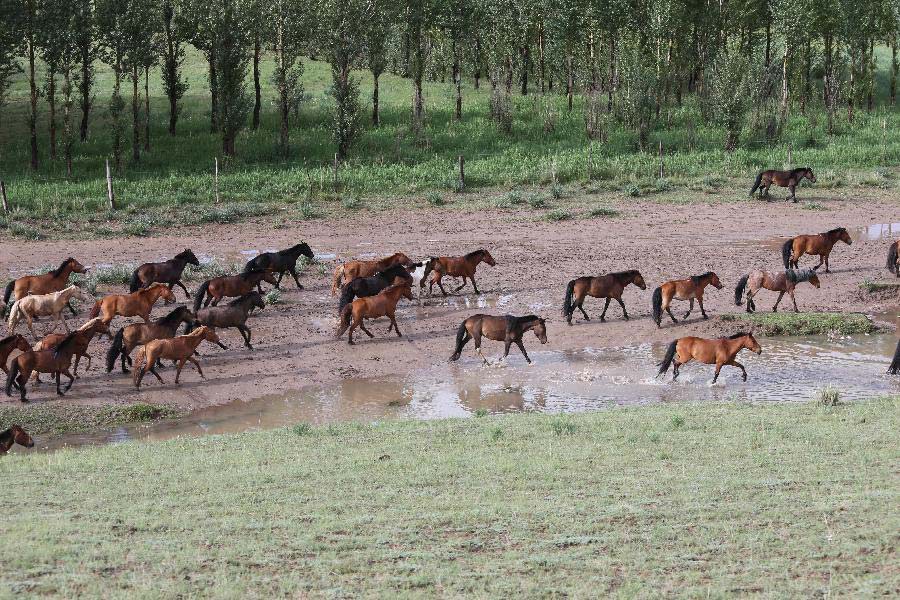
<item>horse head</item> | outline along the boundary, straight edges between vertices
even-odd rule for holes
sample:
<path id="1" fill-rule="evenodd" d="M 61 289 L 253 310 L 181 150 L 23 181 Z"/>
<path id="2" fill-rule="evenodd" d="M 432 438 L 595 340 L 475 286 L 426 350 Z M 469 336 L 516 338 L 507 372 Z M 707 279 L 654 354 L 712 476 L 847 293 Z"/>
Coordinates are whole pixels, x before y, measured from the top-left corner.
<path id="1" fill-rule="evenodd" d="M 803 176 L 807 178 L 810 182 L 814 183 L 816 182 L 816 178 L 811 168 L 807 167 L 804 171 Z"/>
<path id="2" fill-rule="evenodd" d="M 193 253 L 191 249 L 186 249 L 179 254 L 174 258 L 182 260 L 192 265 L 199 266 L 199 261 L 195 254 Z"/>
<path id="3" fill-rule="evenodd" d="M 490 253 L 486 249 L 482 249 L 481 252 L 482 261 L 489 265 L 493 267 L 497 264 L 494 259 Z"/>
<path id="4" fill-rule="evenodd" d="M 28 447 L 29 448 L 34 446 L 34 442 L 31 436 L 19 425 L 12 425 L 10 430 L 13 435 L 14 442 L 24 447 Z"/>
<path id="5" fill-rule="evenodd" d="M 638 271 L 634 271 L 634 277 L 632 281 L 633 284 L 638 287 L 642 290 L 646 290 L 646 284 L 644 279 L 642 275 Z"/>
<path id="6" fill-rule="evenodd" d="M 751 351 L 761 355 L 762 350 L 760 345 L 753 335 L 752 333 L 745 333 L 743 343 L 744 347 Z"/>
<path id="7" fill-rule="evenodd" d="M 717 275 L 713 272 L 708 272 L 709 279 L 709 283 L 717 289 L 721 289 L 725 286 L 721 282 Z"/>

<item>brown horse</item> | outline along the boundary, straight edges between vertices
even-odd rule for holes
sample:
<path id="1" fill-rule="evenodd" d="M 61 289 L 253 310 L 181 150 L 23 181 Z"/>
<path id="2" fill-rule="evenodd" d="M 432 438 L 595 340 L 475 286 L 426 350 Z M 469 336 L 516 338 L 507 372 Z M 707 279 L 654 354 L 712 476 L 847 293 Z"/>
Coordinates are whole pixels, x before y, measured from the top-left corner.
<path id="1" fill-rule="evenodd" d="M 477 314 L 464 320 L 457 330 L 455 350 L 449 361 L 458 360 L 465 345 L 470 339 L 474 340 L 476 352 L 483 360 L 485 364 L 490 364 L 484 356 L 481 350 L 481 337 L 496 341 L 503 341 L 505 345 L 503 359 L 508 356 L 511 345 L 515 342 L 528 364 L 532 363 L 523 345 L 522 337 L 525 332 L 532 330 L 543 345 L 547 343 L 546 328 L 545 320 L 535 315 L 531 315 L 520 317 L 510 315 L 496 316 Z"/>
<path id="2" fill-rule="evenodd" d="M 202 325 L 188 334 L 169 339 L 160 339 L 149 342 L 141 348 L 137 354 L 133 378 L 135 387 L 139 389 L 143 378 L 147 370 L 154 374 L 160 383 L 165 383 L 155 369 L 156 362 L 163 358 L 178 362 L 175 381 L 178 385 L 181 372 L 186 362 L 190 362 L 196 367 L 202 379 L 206 379 L 197 360 L 193 358 L 196 349 L 203 340 L 222 345 L 214 329 Z"/>
<path id="3" fill-rule="evenodd" d="M 130 292 L 134 292 L 141 288 L 147 287 L 153 283 L 160 283 L 167 284 L 170 290 L 177 285 L 185 292 L 186 296 L 191 297 L 181 280 L 182 274 L 187 264 L 199 266 L 199 261 L 191 249 L 185 249 L 173 258 L 163 262 L 151 263 L 145 263 L 141 265 L 134 271 L 130 281 Z"/>
<path id="4" fill-rule="evenodd" d="M 261 281 L 274 285 L 278 282 L 271 270 L 253 270 L 235 275 L 216 277 L 201 284 L 194 298 L 194 313 L 202 308 L 211 305 L 216 307 L 223 297 L 242 297 L 255 289 L 261 293 Z"/>
<path id="5" fill-rule="evenodd" d="M 711 285 L 718 289 L 724 287 L 715 272 L 708 272 L 702 275 L 693 276 L 687 279 L 670 281 L 663 284 L 654 290 L 652 298 L 652 314 L 654 322 L 661 328 L 662 313 L 663 309 L 669 315 L 673 323 L 678 322 L 670 310 L 670 304 L 673 299 L 690 301 L 688 312 L 684 315 L 683 319 L 687 319 L 694 308 L 694 299 L 698 302 L 703 318 L 708 319 L 703 304 L 704 287 Z"/>
<path id="6" fill-rule="evenodd" d="M 40 275 L 24 276 L 9 282 L 5 289 L 3 300 L 9 309 L 11 295 L 17 301 L 30 294 L 46 294 L 59 291 L 68 286 L 69 276 L 73 273 L 85 273 L 89 270 L 72 257 L 68 257 L 56 270 Z M 69 308 L 73 315 L 77 314 L 70 304 Z"/>
<path id="7" fill-rule="evenodd" d="M 348 338 L 348 343 L 353 346 L 352 333 L 358 327 L 371 338 L 375 336 L 364 326 L 364 319 L 375 319 L 387 315 L 391 323 L 387 333 L 390 333 L 392 329 L 396 331 L 398 337 L 402 337 L 396 322 L 395 316 L 396 306 L 401 297 L 413 300 L 410 283 L 402 283 L 390 286 L 374 296 L 358 298 L 345 306 L 341 313 L 339 327 L 335 337 L 340 338 L 349 327 Z"/>
<path id="8" fill-rule="evenodd" d="M 174 293 L 163 283 L 154 283 L 149 286 L 129 294 L 115 295 L 109 295 L 97 301 L 89 314 L 89 318 L 94 318 L 101 315 L 107 325 L 116 316 L 129 317 L 138 316 L 148 323 L 154 303 L 160 298 L 169 301 L 175 301 Z"/>
<path id="9" fill-rule="evenodd" d="M 253 350 L 251 343 L 252 332 L 246 324 L 250 311 L 254 308 L 263 309 L 265 304 L 261 295 L 254 289 L 247 294 L 232 301 L 226 306 L 218 306 L 205 308 L 197 311 L 195 318 L 197 324 L 220 329 L 227 328 L 236 328 L 241 335 L 245 345 L 248 349 Z M 188 324 L 188 333 L 193 325 Z"/>
<path id="10" fill-rule="evenodd" d="M 596 277 L 590 276 L 580 277 L 569 282 L 567 287 L 562 310 L 568 324 L 572 325 L 572 317 L 576 308 L 580 310 L 586 320 L 591 320 L 583 308 L 583 302 L 587 296 L 607 299 L 600 317 L 601 322 L 605 321 L 605 315 L 610 304 L 611 299 L 615 299 L 621 306 L 625 320 L 630 319 L 622 299 L 622 294 L 627 285 L 633 284 L 642 290 L 646 290 L 646 284 L 640 273 L 636 270 L 622 271 Z"/>
<path id="11" fill-rule="evenodd" d="M 888 252 L 886 268 L 900 278 L 900 240 L 891 243 Z"/>
<path id="12" fill-rule="evenodd" d="M 696 337 L 684 337 L 671 342 L 667 349 L 664 359 L 658 366 L 660 367 L 657 377 L 666 373 L 670 365 L 674 366 L 673 382 L 679 376 L 679 367 L 693 360 L 706 364 L 716 364 L 715 374 L 712 383 L 716 382 L 722 367 L 726 365 L 737 367 L 742 371 L 742 380 L 747 381 L 747 374 L 743 365 L 735 360 L 736 355 L 745 348 L 758 354 L 762 351 L 760 345 L 751 333 L 741 332 L 727 338 L 707 339 Z"/>
<path id="13" fill-rule="evenodd" d="M 358 277 L 368 277 L 398 264 L 411 268 L 414 264 L 407 255 L 401 252 L 397 252 L 387 257 L 377 260 L 355 260 L 338 266 L 334 271 L 331 295 L 335 295 L 337 291 L 341 286 L 343 281 L 349 282 Z"/>
<path id="14" fill-rule="evenodd" d="M 14 334 L 0 340 L 0 367 L 6 375 L 9 371 L 7 365 L 8 359 L 13 350 L 27 351 L 31 350 L 31 346 L 24 336 L 18 334 Z"/>
<path id="15" fill-rule="evenodd" d="M 791 195 L 787 198 L 796 203 L 796 188 L 804 178 L 808 179 L 811 183 L 816 183 L 816 178 L 811 169 L 806 167 L 786 171 L 770 170 L 761 172 L 757 177 L 753 186 L 749 194 L 752 197 L 755 191 L 759 189 L 761 193 L 761 197 L 768 197 L 770 185 L 774 184 L 780 187 L 785 187 L 789 188 Z"/>
<path id="16" fill-rule="evenodd" d="M 747 312 L 754 312 L 756 307 L 754 299 L 759 290 L 763 288 L 772 291 L 780 292 L 778 297 L 771 311 L 777 312 L 777 308 L 785 293 L 789 294 L 793 304 L 795 312 L 799 312 L 795 299 L 794 290 L 797 284 L 803 282 L 808 282 L 816 288 L 820 288 L 820 281 L 813 269 L 794 270 L 789 268 L 787 271 L 775 274 L 762 270 L 755 270 L 741 277 L 735 289 L 735 304 L 738 306 L 742 305 L 742 298 L 746 287 L 747 304 L 746 308 Z"/>
<path id="17" fill-rule="evenodd" d="M 150 323 L 134 323 L 121 328 L 114 337 L 106 356 L 106 369 L 109 373 L 114 367 L 116 359 L 121 357 L 121 366 L 123 374 L 129 372 L 126 366 L 126 361 L 131 364 L 130 354 L 134 348 L 157 339 L 168 339 L 174 337 L 179 326 L 183 323 L 190 326 L 195 318 L 193 314 L 186 306 L 180 306 L 164 316 Z"/>
<path id="18" fill-rule="evenodd" d="M 436 282 L 444 296 L 448 295 L 441 282 L 442 276 L 462 277 L 462 284 L 454 290 L 454 294 L 465 286 L 467 278 L 471 280 L 475 293 L 480 294 L 474 276 L 478 264 L 484 262 L 492 267 L 497 264 L 487 249 L 480 249 L 461 257 L 431 257 L 426 263 L 420 287 L 424 288 L 426 279 L 431 272 L 431 280 L 429 284 L 429 297 Z"/>
<path id="19" fill-rule="evenodd" d="M 96 334 L 106 334 L 111 340 L 112 338 L 109 332 L 109 326 L 99 317 L 88 321 L 75 332 L 80 334 L 76 339 L 73 352 L 75 358 L 75 362 L 73 368 L 73 375 L 78 378 L 77 372 L 78 366 L 82 357 L 86 357 L 88 362 L 85 370 L 89 370 L 93 359 L 87 352 L 88 346 Z M 49 334 L 36 344 L 33 349 L 37 351 L 51 349 L 55 347 L 67 336 L 63 334 Z M 41 381 L 36 373 L 35 381 Z"/>
<path id="20" fill-rule="evenodd" d="M 22 402 L 27 402 L 26 393 L 26 385 L 33 372 L 46 373 L 55 376 L 57 395 L 65 395 L 60 386 L 60 374 L 68 376 L 69 380 L 65 390 L 69 390 L 74 382 L 75 378 L 69 370 L 77 341 L 80 332 L 74 332 L 67 335 L 56 348 L 38 351 L 32 350 L 20 354 L 12 361 L 7 378 L 5 390 L 7 396 L 11 396 L 12 389 L 14 385 L 20 392 L 20 398 Z"/>
<path id="21" fill-rule="evenodd" d="M 834 246 L 838 241 L 842 241 L 848 245 L 852 245 L 852 240 L 846 228 L 839 227 L 820 234 L 810 235 L 800 235 L 785 241 L 782 247 L 782 256 L 785 269 L 797 268 L 799 259 L 805 254 L 816 255 L 820 256 L 820 263 L 812 269 L 816 270 L 824 264 L 825 268 L 825 273 L 829 273 L 829 256 Z"/>
<path id="22" fill-rule="evenodd" d="M 14 424 L 8 429 L 0 433 L 0 455 L 7 453 L 14 443 L 30 448 L 34 446 L 34 442 L 30 435 L 19 425 Z"/>

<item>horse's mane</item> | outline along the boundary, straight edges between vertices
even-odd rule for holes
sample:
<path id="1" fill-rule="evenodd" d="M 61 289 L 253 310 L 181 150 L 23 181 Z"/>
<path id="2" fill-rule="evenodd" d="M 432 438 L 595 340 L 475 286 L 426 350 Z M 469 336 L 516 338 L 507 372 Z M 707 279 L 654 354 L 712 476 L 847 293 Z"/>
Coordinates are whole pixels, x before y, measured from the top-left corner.
<path id="1" fill-rule="evenodd" d="M 239 274 L 241 278 L 246 279 L 250 276 L 257 274 L 265 273 L 266 269 L 255 268 L 255 269 L 250 270 Z"/>
<path id="2" fill-rule="evenodd" d="M 191 249 L 186 249 L 175 255 L 176 259 L 184 257 L 192 257 L 197 258 L 194 254 Z"/>
<path id="3" fill-rule="evenodd" d="M 802 269 L 801 270 L 791 269 L 785 270 L 785 275 L 788 280 L 794 283 L 804 282 L 808 281 L 812 276 L 816 275 L 816 271 L 810 268 Z"/>
<path id="4" fill-rule="evenodd" d="M 400 272 L 408 274 L 408 272 L 405 267 L 401 264 L 395 264 L 376 273 L 376 276 L 383 276 L 391 274 L 395 272 Z"/>
<path id="5" fill-rule="evenodd" d="M 53 271 L 53 276 L 56 277 L 61 275 L 67 265 L 72 261 L 74 261 L 74 258 L 70 257 L 63 261 L 59 267 Z"/>
<path id="6" fill-rule="evenodd" d="M 844 233 L 847 231 L 845 227 L 838 227 L 827 231 L 820 235 L 828 235 L 835 234 Z"/>
<path id="7" fill-rule="evenodd" d="M 728 335 L 728 339 L 737 339 L 749 335 L 749 333 L 747 332 L 742 331 L 729 336 Z"/>
<path id="8" fill-rule="evenodd" d="M 633 270 L 629 270 L 618 272 L 610 273 L 609 276 L 615 279 L 620 282 L 634 277 L 639 274 L 638 270 L 631 269 Z"/>
<path id="9" fill-rule="evenodd" d="M 172 311 L 159 319 L 155 322 L 159 325 L 169 325 L 175 322 L 180 322 L 180 316 L 186 308 L 182 306 L 172 310 Z"/>
<path id="10" fill-rule="evenodd" d="M 465 259 L 469 259 L 473 258 L 478 255 L 486 252 L 486 250 L 482 248 L 475 251 L 469 253 L 465 255 Z"/>
<path id="11" fill-rule="evenodd" d="M 74 332 L 70 333 L 57 344 L 54 349 L 54 358 L 57 358 L 68 346 L 72 344 L 79 333 L 79 330 Z"/>
<path id="12" fill-rule="evenodd" d="M 693 284 L 698 285 L 702 282 L 702 280 L 709 277 L 713 275 L 713 272 L 710 271 L 700 275 L 695 275 L 690 278 Z"/>
<path id="13" fill-rule="evenodd" d="M 86 331 L 98 321 L 102 321 L 103 317 L 99 316 L 89 320 L 80 327 L 79 327 L 77 331 Z"/>
<path id="14" fill-rule="evenodd" d="M 278 251 L 277 254 L 284 255 L 292 253 L 292 252 L 300 250 L 304 246 L 308 246 L 306 242 L 301 242 L 289 248 L 282 250 Z"/>
<path id="15" fill-rule="evenodd" d="M 522 325 L 534 321 L 540 321 L 541 319 L 539 316 L 532 314 L 524 316 L 518 317 L 510 315 L 507 315 L 507 318 L 511 320 L 515 325 Z"/>
<path id="16" fill-rule="evenodd" d="M 812 170 L 808 167 L 800 167 L 798 168 L 792 169 L 791 172 L 793 174 L 797 174 L 803 172 L 809 171 Z"/>

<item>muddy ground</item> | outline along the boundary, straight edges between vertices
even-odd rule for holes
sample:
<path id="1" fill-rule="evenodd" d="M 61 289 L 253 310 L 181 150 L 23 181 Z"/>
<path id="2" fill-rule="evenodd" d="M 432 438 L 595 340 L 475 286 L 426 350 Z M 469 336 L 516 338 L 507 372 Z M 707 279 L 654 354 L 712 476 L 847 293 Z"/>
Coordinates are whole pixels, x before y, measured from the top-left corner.
<path id="1" fill-rule="evenodd" d="M 403 375 L 444 361 L 452 353 L 454 330 L 465 317 L 479 312 L 545 315 L 551 348 L 558 350 L 662 342 L 686 335 L 714 335 L 731 332 L 735 327 L 714 317 L 735 310 L 732 291 L 738 278 L 753 268 L 782 269 L 779 247 L 785 237 L 843 226 L 854 232 L 854 245 L 837 244 L 831 258 L 832 274 L 824 276 L 821 290 L 802 284 L 797 295 L 801 310 L 860 311 L 878 315 L 896 313 L 897 299 L 893 294 L 868 294 L 859 289 L 863 280 L 889 280 L 884 266 L 887 239 L 900 239 L 900 204 L 886 193 L 865 198 L 841 197 L 818 191 L 813 199 L 827 210 L 809 210 L 798 204 L 760 202 L 672 204 L 656 201 L 618 200 L 619 217 L 550 222 L 536 219 L 534 210 L 492 210 L 468 214 L 448 208 L 357 214 L 347 218 L 313 220 L 278 229 L 262 222 L 180 229 L 169 235 L 147 238 L 30 242 L 0 239 L 0 275 L 5 276 L 74 256 L 86 264 L 135 263 L 166 258 L 189 246 L 198 254 L 230 262 L 247 260 L 241 251 L 279 249 L 305 239 L 318 254 L 335 254 L 337 259 L 324 259 L 325 275 L 313 265 L 302 275 L 303 291 L 286 282 L 282 302 L 251 318 L 255 351 L 243 350 L 237 330 L 222 332 L 229 351 L 201 345 L 205 382 L 188 366 L 179 385 L 173 385 L 174 369 L 164 369 L 165 386 L 148 377 L 143 391 L 135 392 L 130 378 L 115 370 L 109 375 L 102 366 L 108 340 L 93 342 L 94 367 L 83 375 L 64 399 L 57 399 L 47 383 L 28 392 L 33 402 L 102 404 L 138 401 L 177 404 L 190 409 L 358 376 Z M 336 262 L 356 257 L 380 256 L 402 250 L 416 260 L 431 255 L 459 255 L 481 247 L 489 248 L 498 266 L 480 265 L 477 275 L 481 297 L 464 287 L 462 294 L 401 303 L 397 316 L 403 339 L 386 334 L 387 321 L 373 323 L 374 340 L 359 333 L 355 347 L 333 337 L 337 300 L 330 295 L 331 275 Z M 646 292 L 629 286 L 624 298 L 632 319 L 626 323 L 614 302 L 604 324 L 597 319 L 603 301 L 590 299 L 586 305 L 593 320 L 567 327 L 559 312 L 566 283 L 575 276 L 639 268 L 649 285 Z M 649 317 L 651 290 L 663 281 L 715 270 L 727 287 L 707 290 L 706 309 L 713 319 L 703 322 L 697 309 L 687 323 L 657 329 Z M 759 310 L 769 310 L 777 295 L 764 291 L 757 302 Z M 488 342 L 486 355 L 498 355 L 503 345 Z M 879 240 L 877 224 L 896 224 Z M 527 348 L 538 348 L 537 340 L 528 333 Z M 678 317 L 686 311 L 686 303 L 675 303 Z M 157 305 L 154 317 L 172 309 Z M 815 259 L 807 256 L 800 265 L 813 266 Z M 473 361 L 463 368 L 480 368 Z M 125 322 L 116 318 L 114 330 Z"/>

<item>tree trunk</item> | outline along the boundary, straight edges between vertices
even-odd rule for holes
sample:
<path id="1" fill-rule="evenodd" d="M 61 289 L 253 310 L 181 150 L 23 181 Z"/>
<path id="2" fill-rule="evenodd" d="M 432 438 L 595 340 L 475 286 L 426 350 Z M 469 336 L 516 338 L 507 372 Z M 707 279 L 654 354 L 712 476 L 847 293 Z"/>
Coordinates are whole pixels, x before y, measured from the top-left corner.
<path id="1" fill-rule="evenodd" d="M 121 148 L 121 136 L 122 132 L 121 119 L 121 109 L 115 117 L 116 121 L 113 125 L 114 129 L 113 134 L 113 144 L 114 166 L 117 173 L 122 171 Z M 125 105 L 121 100 L 121 80 L 122 66 L 118 59 L 114 69 L 114 83 L 113 98 L 121 108 Z"/>
<path id="2" fill-rule="evenodd" d="M 874 39 L 870 40 L 868 55 L 866 59 L 865 67 L 869 74 L 867 82 L 867 109 L 870 113 L 874 108 L 874 89 L 876 73 L 875 72 L 874 47 Z"/>
<path id="3" fill-rule="evenodd" d="M 461 78 L 460 57 L 455 38 L 452 42 L 453 63 L 452 68 L 452 76 L 455 87 L 456 96 L 454 117 L 458 121 L 462 120 L 462 101 Z"/>
<path id="4" fill-rule="evenodd" d="M 806 114 L 807 105 L 811 91 L 811 70 L 812 66 L 811 43 L 808 39 L 805 46 L 804 57 L 803 91 L 801 98 L 801 113 Z"/>
<path id="5" fill-rule="evenodd" d="M 85 142 L 87 138 L 89 122 L 89 114 L 91 107 L 91 100 L 90 96 L 91 86 L 91 67 L 90 42 L 82 45 L 80 49 L 81 55 L 81 79 L 79 84 L 81 96 L 81 104 L 80 141 Z"/>
<path id="6" fill-rule="evenodd" d="M 287 156 L 289 152 L 289 120 L 290 106 L 289 91 L 286 84 L 288 78 L 284 45 L 281 37 L 282 33 L 279 29 L 279 41 L 277 55 L 279 79 L 279 112 L 280 120 L 279 141 L 281 150 L 283 155 Z"/>
<path id="7" fill-rule="evenodd" d="M 373 126 L 377 128 L 380 124 L 379 103 L 379 84 L 380 72 L 374 71 L 372 72 L 373 78 L 373 93 L 372 98 L 373 102 L 372 121 Z"/>
<path id="8" fill-rule="evenodd" d="M 209 72 L 211 99 L 211 114 L 210 129 L 212 133 L 218 132 L 218 101 L 217 78 L 217 73 L 215 63 L 215 53 L 214 49 L 210 51 L 209 68 Z"/>
<path id="9" fill-rule="evenodd" d="M 854 112 L 855 86 L 856 64 L 856 59 L 851 50 L 850 63 L 849 88 L 849 93 L 847 94 L 848 100 L 848 122 L 853 123 L 854 119 Z"/>
<path id="10" fill-rule="evenodd" d="M 566 56 L 566 90 L 568 111 L 571 112 L 573 108 L 574 78 L 573 71 L 573 58 L 571 54 Z"/>
<path id="11" fill-rule="evenodd" d="M 610 50 L 609 78 L 608 87 L 607 110 L 608 114 L 612 112 L 613 104 L 613 94 L 615 86 L 616 68 L 615 37 L 611 35 L 609 44 Z"/>
<path id="12" fill-rule="evenodd" d="M 144 144 L 144 151 L 149 153 L 151 144 L 150 141 L 150 108 L 149 85 L 149 66 L 145 66 L 144 73 L 145 77 L 144 80 L 144 90 L 145 108 L 144 123 L 145 127 Z"/>
<path id="13" fill-rule="evenodd" d="M 260 35 L 257 33 L 254 40 L 253 69 L 253 73 L 255 96 L 252 123 L 252 130 L 257 131 L 260 122 L 261 96 L 260 72 L 259 68 L 261 49 Z"/>
<path id="14" fill-rule="evenodd" d="M 538 44 L 539 50 L 539 62 L 540 84 L 540 90 L 543 95 L 546 91 L 546 75 L 545 52 L 545 34 L 543 21 L 541 21 L 539 28 Z"/>
<path id="15" fill-rule="evenodd" d="M 413 82 L 414 88 L 413 111 L 414 122 L 418 128 L 422 125 L 424 116 L 424 104 L 422 83 L 423 75 L 420 71 L 414 74 Z"/>
<path id="16" fill-rule="evenodd" d="M 767 69 L 771 66 L 771 22 L 767 18 L 766 25 L 766 40 L 765 55 L 764 64 Z"/>
<path id="17" fill-rule="evenodd" d="M 524 96 L 528 94 L 528 75 L 531 64 L 530 46 L 526 43 L 522 51 L 523 64 L 521 78 L 521 95 Z"/>
<path id="18" fill-rule="evenodd" d="M 891 40 L 891 53 L 892 57 L 891 62 L 890 97 L 890 102 L 891 106 L 896 106 L 896 90 L 897 86 L 898 70 L 900 70 L 900 64 L 898 64 L 897 49 L 897 37 L 895 33 Z"/>
<path id="19" fill-rule="evenodd" d="M 139 66 L 133 66 L 131 75 L 133 87 L 132 102 L 132 115 L 133 119 L 132 128 L 132 157 L 135 162 L 140 161 L 140 104 L 139 83 L 140 75 Z"/>
<path id="20" fill-rule="evenodd" d="M 780 121 L 783 125 L 786 120 L 788 107 L 789 97 L 788 77 L 789 71 L 789 55 L 790 51 L 789 48 L 785 48 L 783 59 L 783 69 L 781 108 L 781 112 Z"/>
<path id="21" fill-rule="evenodd" d="M 38 92 L 36 80 L 35 65 L 35 52 L 33 31 L 29 29 L 27 40 L 27 51 L 29 70 L 30 103 L 29 128 L 31 159 L 30 165 L 33 170 L 37 170 L 39 166 L 39 162 L 37 136 L 37 112 Z M 34 19 L 33 3 L 30 3 L 31 13 L 31 19 Z M 33 20 L 29 26 L 33 27 Z"/>
<path id="22" fill-rule="evenodd" d="M 57 135 L 56 112 L 56 75 L 55 71 L 52 67 L 48 67 L 48 74 L 47 97 L 49 113 L 49 132 L 50 154 L 51 160 L 56 160 L 57 156 Z"/>
<path id="23" fill-rule="evenodd" d="M 832 84 L 831 80 L 832 74 L 833 52 L 832 38 L 830 34 L 823 35 L 824 55 L 823 93 L 823 102 L 826 107 L 830 107 L 831 103 L 830 92 Z"/>
<path id="24" fill-rule="evenodd" d="M 64 96 L 63 115 L 63 149 L 67 178 L 72 178 L 72 145 L 71 118 L 72 98 L 71 75 L 71 64 L 64 69 L 64 83 L 63 92 Z"/>

